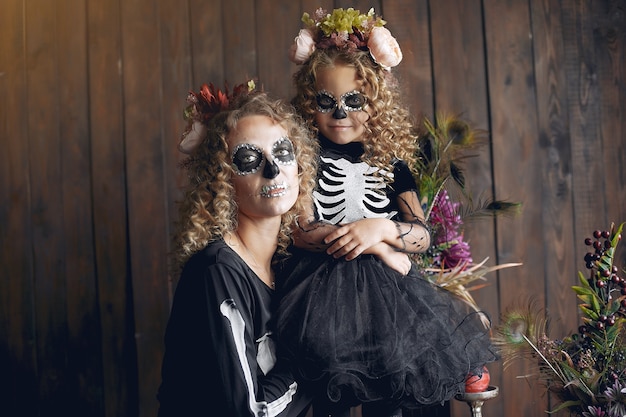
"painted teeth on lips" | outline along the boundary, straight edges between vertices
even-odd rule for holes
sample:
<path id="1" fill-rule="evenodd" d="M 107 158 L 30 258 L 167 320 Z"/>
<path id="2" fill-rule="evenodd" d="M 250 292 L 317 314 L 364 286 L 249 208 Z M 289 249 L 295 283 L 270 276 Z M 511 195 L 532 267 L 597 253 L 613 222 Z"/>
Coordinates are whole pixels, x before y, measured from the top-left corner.
<path id="1" fill-rule="evenodd" d="M 287 188 L 286 183 L 281 183 L 279 184 L 265 185 L 261 187 L 260 195 L 263 197 L 270 198 L 280 197 L 286 194 Z"/>

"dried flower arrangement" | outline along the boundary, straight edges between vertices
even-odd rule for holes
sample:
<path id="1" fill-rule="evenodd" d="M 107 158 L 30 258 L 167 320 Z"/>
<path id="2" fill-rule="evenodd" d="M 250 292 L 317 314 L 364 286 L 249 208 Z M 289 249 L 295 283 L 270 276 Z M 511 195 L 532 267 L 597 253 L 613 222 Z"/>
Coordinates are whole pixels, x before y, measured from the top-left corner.
<path id="1" fill-rule="evenodd" d="M 427 222 L 432 229 L 431 234 L 432 245 L 428 251 L 415 257 L 415 261 L 424 268 L 432 282 L 456 294 L 479 311 L 480 309 L 470 292 L 485 285 L 486 275 L 497 270 L 522 265 L 515 263 L 487 266 L 487 258 L 475 264 L 469 243 L 464 240 L 464 223 L 470 220 L 490 219 L 495 215 L 503 215 L 517 213 L 521 204 L 499 200 L 484 200 L 475 203 L 467 186 L 463 165 L 463 160 L 471 156 L 468 152 L 474 150 L 485 143 L 485 138 L 481 131 L 471 127 L 468 122 L 456 116 L 439 114 L 433 124 L 427 117 L 423 122 L 422 131 L 417 133 L 419 140 L 418 163 L 415 170 L 418 174 L 416 178 Z M 460 200 L 454 201 L 451 196 L 451 191 Z"/>
<path id="2" fill-rule="evenodd" d="M 614 265 L 615 252 L 622 236 L 623 223 L 616 228 L 613 223 L 609 230 L 595 230 L 592 237 L 585 238 L 585 243 L 590 249 L 584 258 L 589 274 L 578 273 L 580 285 L 571 287 L 580 301 L 579 307 L 582 322 L 577 332 L 561 339 L 551 339 L 547 333 L 549 318 L 545 311 L 536 308 L 532 304 L 524 308 L 511 309 L 504 314 L 501 323 L 494 335 L 494 344 L 500 349 L 505 368 L 515 359 L 525 359 L 536 365 L 536 377 L 559 399 L 559 404 L 552 412 L 565 409 L 574 415 L 585 417 L 626 417 L 626 338 L 624 333 L 626 320 L 626 281 L 621 275 L 626 271 Z"/>

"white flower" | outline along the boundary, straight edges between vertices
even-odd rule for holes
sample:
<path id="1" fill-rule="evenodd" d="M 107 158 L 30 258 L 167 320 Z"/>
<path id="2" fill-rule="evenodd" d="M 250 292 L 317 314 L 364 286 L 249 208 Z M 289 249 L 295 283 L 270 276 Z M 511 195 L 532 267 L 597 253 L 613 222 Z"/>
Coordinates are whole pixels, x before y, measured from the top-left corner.
<path id="1" fill-rule="evenodd" d="M 386 69 L 394 67 L 400 63 L 402 59 L 402 53 L 398 43 L 389 30 L 381 26 L 375 26 L 370 33 L 368 43 L 368 47 L 371 55 L 375 61 Z"/>
<path id="2" fill-rule="evenodd" d="M 315 50 L 315 42 L 312 34 L 309 29 L 300 29 L 298 36 L 294 40 L 294 42 L 290 49 L 289 54 L 289 59 L 296 64 L 300 65 L 304 63 L 310 56 Z"/>
<path id="3" fill-rule="evenodd" d="M 194 120 L 190 127 L 183 133 L 181 140 L 178 147 L 179 151 L 183 153 L 188 154 L 192 153 L 195 148 L 201 143 L 207 134 L 207 130 L 206 126 L 199 121 Z"/>

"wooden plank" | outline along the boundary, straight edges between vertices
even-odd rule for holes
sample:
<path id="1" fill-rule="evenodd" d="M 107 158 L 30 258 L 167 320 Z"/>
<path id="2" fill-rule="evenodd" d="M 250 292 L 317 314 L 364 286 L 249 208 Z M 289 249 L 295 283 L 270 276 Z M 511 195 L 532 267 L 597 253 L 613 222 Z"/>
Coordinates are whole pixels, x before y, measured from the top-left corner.
<path id="1" fill-rule="evenodd" d="M 278 4 L 271 0 L 256 1 L 256 28 L 258 71 L 258 78 L 263 88 L 275 97 L 289 99 L 293 93 L 292 72 L 296 67 L 288 60 L 288 52 L 302 25 L 301 20 L 302 12 L 297 2 L 285 3 Z"/>
<path id="2" fill-rule="evenodd" d="M 451 115 L 457 115 L 471 124 L 474 128 L 486 131 L 489 124 L 488 100 L 485 73 L 485 58 L 481 1 L 448 0 L 430 3 L 430 20 L 432 39 L 433 80 L 436 111 Z M 488 133 L 483 146 L 468 153 L 471 157 L 463 162 L 468 188 L 475 202 L 493 199 L 493 185 L 489 137 Z M 466 222 L 464 238 L 470 245 L 474 261 L 479 262 L 489 257 L 488 265 L 494 265 L 496 259 L 496 239 L 493 220 L 489 218 L 481 218 L 477 220 Z M 473 296 L 480 307 L 489 314 L 495 323 L 499 315 L 497 272 L 488 276 L 486 286 L 474 292 Z M 484 417 L 502 415 L 504 406 L 501 396 L 489 401 L 483 410 Z M 492 385 L 500 385 L 502 363 L 496 363 L 489 366 Z M 467 404 L 457 401 L 451 401 L 451 415 L 460 417 L 467 414 Z"/>
<path id="3" fill-rule="evenodd" d="M 516 306 L 525 305 L 529 297 L 535 297 L 539 306 L 545 306 L 545 284 L 542 206 L 536 202 L 543 201 L 544 193 L 541 161 L 537 157 L 540 151 L 537 141 L 538 125 L 536 110 L 535 84 L 533 76 L 530 17 L 528 3 L 519 1 L 497 1 L 489 0 L 484 2 L 484 12 L 488 78 L 495 192 L 495 198 L 521 201 L 524 205 L 521 215 L 511 220 L 496 219 L 496 228 L 498 251 L 497 263 L 514 262 L 523 262 L 523 267 L 506 269 L 500 272 L 499 289 L 499 299 L 503 310 Z M 537 384 L 527 383 L 517 376 L 530 374 L 531 365 L 519 361 L 503 372 L 499 396 L 504 405 L 504 415 L 542 415 L 547 408 L 546 398 Z"/>
<path id="4" fill-rule="evenodd" d="M 53 415 L 61 412 L 71 397 L 67 391 L 68 377 L 66 366 L 68 339 L 67 328 L 65 267 L 62 260 L 66 258 L 62 194 L 61 141 L 59 130 L 60 109 L 59 102 L 58 62 L 55 52 L 59 47 L 56 31 L 57 26 L 55 4 L 47 1 L 33 1 L 25 4 L 25 41 L 27 65 L 26 95 L 29 99 L 27 124 L 29 153 L 30 185 L 32 207 L 33 233 L 34 292 L 37 354 L 39 389 L 37 404 L 42 415 Z"/>
<path id="5" fill-rule="evenodd" d="M 123 101 L 121 75 L 122 71 L 119 1 L 114 0 L 89 2 L 87 8 L 89 64 L 89 94 L 91 154 L 94 220 L 93 224 L 100 313 L 101 318 L 103 378 L 102 387 L 106 417 L 133 417 L 137 415 L 136 358 L 131 306 L 130 275 L 128 268 L 128 239 L 127 232 L 123 118 L 122 117 Z"/>
<path id="6" fill-rule="evenodd" d="M 392 70 L 398 79 L 402 87 L 403 99 L 413 115 L 418 119 L 423 115 L 432 117 L 434 110 L 431 59 L 428 7 L 428 1 L 424 0 L 389 0 L 384 2 L 382 8 L 383 18 L 388 22 L 386 26 L 397 40 L 403 53 L 403 61 Z"/>
<path id="7" fill-rule="evenodd" d="M 201 84 L 212 82 L 219 86 L 223 84 L 225 78 L 224 67 L 224 45 L 226 45 L 223 34 L 225 20 L 221 0 L 210 0 L 207 5 L 207 0 L 188 0 L 190 21 L 189 28 L 191 45 L 192 73 L 192 84 L 187 89 L 197 91 Z M 187 90 L 181 100 L 183 105 Z"/>
<path id="8" fill-rule="evenodd" d="M 626 29 L 626 3 L 622 0 L 609 0 L 590 4 L 591 10 L 590 17 L 594 28 L 593 49 L 597 71 L 597 83 L 601 98 L 599 105 L 599 130 L 601 135 L 604 165 L 603 163 L 605 189 L 604 194 L 607 201 L 607 222 L 604 228 L 608 228 L 611 222 L 618 224 L 626 221 L 626 156 Z M 619 265 L 626 266 L 626 250 L 621 244 L 616 256 Z"/>
<path id="9" fill-rule="evenodd" d="M 84 0 L 62 0 L 56 3 L 56 10 L 58 44 L 64 46 L 57 48 L 58 76 L 61 87 L 59 100 L 63 104 L 59 122 L 60 145 L 62 162 L 62 185 L 65 249 L 68 344 L 67 352 L 68 392 L 72 399 L 65 406 L 65 412 L 74 415 L 101 416 L 104 412 L 102 391 L 96 388 L 102 383 L 101 338 L 93 241 L 91 192 L 89 127 L 88 122 L 88 98 L 86 30 L 86 4 Z"/>
<path id="10" fill-rule="evenodd" d="M 160 123 L 162 112 L 161 101 L 154 97 L 161 97 L 162 63 L 163 57 L 159 46 L 160 30 L 168 21 L 159 22 L 158 4 L 153 0 L 132 1 L 121 4 L 122 24 L 121 29 L 123 49 L 124 127 L 128 197 L 128 229 L 131 255 L 130 259 L 137 359 L 139 417 L 154 416 L 157 412 L 156 394 L 160 381 L 160 365 L 163 354 L 163 337 L 169 309 L 169 293 L 167 283 L 167 269 L 168 216 L 166 206 L 162 128 Z"/>
<path id="11" fill-rule="evenodd" d="M 597 70 L 593 39 L 595 35 L 595 29 L 591 18 L 591 1 L 582 1 L 575 4 L 566 3 L 562 4 L 562 13 L 565 49 L 565 60 L 563 64 L 568 82 L 568 103 L 572 153 L 572 180 L 575 185 L 574 197 L 576 241 L 581 242 L 589 233 L 598 228 L 605 228 L 607 224 L 603 177 L 604 173 L 599 111 L 599 104 L 601 97 L 597 84 Z M 584 268 L 584 262 L 579 259 L 578 265 Z"/>
<path id="12" fill-rule="evenodd" d="M 626 221 L 626 170 L 622 167 L 626 165 L 626 33 L 626 14 L 624 10 L 625 6 L 623 0 L 612 0 L 604 10 L 607 10 L 602 16 L 609 21 L 605 36 L 606 49 L 601 47 L 600 51 L 606 51 L 602 56 L 602 63 L 608 67 L 610 65 L 611 71 L 601 72 L 600 83 L 607 106 L 602 113 L 602 123 L 603 137 L 612 139 L 612 144 L 604 147 L 609 150 L 614 148 L 615 152 L 609 152 L 608 163 L 605 165 L 610 182 L 608 188 L 609 192 L 607 197 L 612 200 L 609 210 L 608 218 L 618 224 Z M 622 244 L 616 254 L 617 264 L 626 268 L 626 245 Z"/>
<path id="13" fill-rule="evenodd" d="M 178 164 L 185 156 L 178 151 L 178 143 L 185 126 L 183 114 L 187 92 L 191 89 L 192 69 L 191 63 L 192 59 L 189 32 L 190 24 L 188 10 L 175 2 L 165 0 L 159 2 L 159 20 L 166 23 L 161 26 L 161 47 L 163 59 L 161 61 L 163 99 L 162 104 L 162 123 L 164 158 L 167 215 L 166 232 L 167 236 L 171 236 L 173 226 L 178 214 L 176 202 L 182 198 L 181 188 L 187 178 L 183 170 L 178 169 Z M 178 277 L 167 274 L 167 283 L 170 303 Z M 171 250 L 171 238 L 166 241 L 168 254 Z M 166 311 L 170 311 L 168 302 Z"/>
<path id="14" fill-rule="evenodd" d="M 624 170 L 613 168 L 622 165 L 625 158 L 624 143 L 624 119 L 616 111 L 616 104 L 622 113 L 625 98 L 624 87 L 618 88 L 615 83 L 624 78 L 624 63 L 612 61 L 623 55 L 623 13 L 619 11 L 619 2 L 582 2 L 576 5 L 563 5 L 562 9 L 565 44 L 565 60 L 563 64 L 568 78 L 570 122 L 572 141 L 573 172 L 576 240 L 578 246 L 577 267 L 584 272 L 584 262 L 580 256 L 584 249 L 580 242 L 594 230 L 608 228 L 611 222 L 621 223 L 626 218 L 626 210 L 623 202 Z M 618 266 L 626 266 L 626 249 L 622 243 L 616 257 Z M 621 28 L 614 33 L 614 28 Z"/>
<path id="15" fill-rule="evenodd" d="M 258 59 L 257 55 L 258 47 L 256 36 L 255 1 L 251 0 L 226 0 L 222 4 L 224 23 L 222 37 L 225 47 L 223 58 L 224 68 L 224 77 L 230 86 L 242 83 L 248 79 L 258 77 Z"/>
<path id="16" fill-rule="evenodd" d="M 542 203 L 544 222 L 545 258 L 546 288 L 546 301 L 551 319 L 549 334 L 551 338 L 561 338 L 576 332 L 579 323 L 577 301 L 574 292 L 565 290 L 578 283 L 576 267 L 576 260 L 581 259 L 583 252 L 578 258 L 575 250 L 582 246 L 576 244 L 573 226 L 574 218 L 571 149 L 569 126 L 567 80 L 564 68 L 558 64 L 564 60 L 564 44 L 559 10 L 560 1 L 538 0 L 531 3 L 535 61 L 535 73 L 537 85 L 537 111 L 539 126 L 539 139 L 544 189 Z M 555 398 L 550 398 L 552 409 Z"/>
<path id="17" fill-rule="evenodd" d="M 4 370 L 0 376 L 0 397 L 3 413 L 10 415 L 36 416 L 38 412 L 36 399 L 38 390 L 33 293 L 34 289 L 32 247 L 32 228 L 30 198 L 29 147 L 26 134 L 28 125 L 29 101 L 26 95 L 26 59 L 24 47 L 25 39 L 24 25 L 25 13 L 22 0 L 9 0 L 4 2 L 0 16 L 0 105 L 0 140 L 3 146 L 0 158 L 0 263 L 4 272 L 0 281 L 0 368 Z"/>

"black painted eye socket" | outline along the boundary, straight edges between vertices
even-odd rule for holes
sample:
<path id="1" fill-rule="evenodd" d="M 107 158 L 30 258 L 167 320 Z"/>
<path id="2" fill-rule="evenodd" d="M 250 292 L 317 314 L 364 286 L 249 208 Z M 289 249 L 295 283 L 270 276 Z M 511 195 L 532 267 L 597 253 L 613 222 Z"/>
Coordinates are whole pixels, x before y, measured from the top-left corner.
<path id="1" fill-rule="evenodd" d="M 234 148 L 232 155 L 232 165 L 237 175 L 247 175 L 255 173 L 262 167 L 263 163 L 266 159 L 262 149 L 254 144 L 245 143 L 241 143 Z M 291 140 L 287 137 L 281 137 L 272 145 L 271 152 L 272 164 L 287 165 L 295 164 L 296 160 L 294 146 Z"/>
<path id="2" fill-rule="evenodd" d="M 337 106 L 337 102 L 333 96 L 328 93 L 324 92 L 319 92 L 316 97 L 317 104 L 319 109 L 323 112 L 327 112 L 333 110 Z"/>
<path id="3" fill-rule="evenodd" d="M 342 95 L 339 100 L 341 103 L 344 110 L 349 112 L 362 111 L 367 101 L 366 96 L 361 92 L 354 90 Z M 338 101 L 330 92 L 323 90 L 318 92 L 316 96 L 317 110 L 322 113 L 327 113 L 335 110 L 338 106 Z"/>
<path id="4" fill-rule="evenodd" d="M 260 167 L 264 159 L 263 153 L 261 149 L 251 144 L 240 144 L 234 150 L 232 158 L 233 166 L 239 175 L 247 175 L 256 172 Z"/>
<path id="5" fill-rule="evenodd" d="M 274 144 L 272 148 L 272 155 L 276 162 L 280 164 L 287 164 L 291 163 L 295 161 L 295 153 L 293 144 L 289 138 L 283 137 Z"/>
<path id="6" fill-rule="evenodd" d="M 366 102 L 366 97 L 362 93 L 354 91 L 356 92 L 351 92 L 346 94 L 342 96 L 342 101 L 344 105 L 348 111 L 355 111 L 362 110 Z"/>

